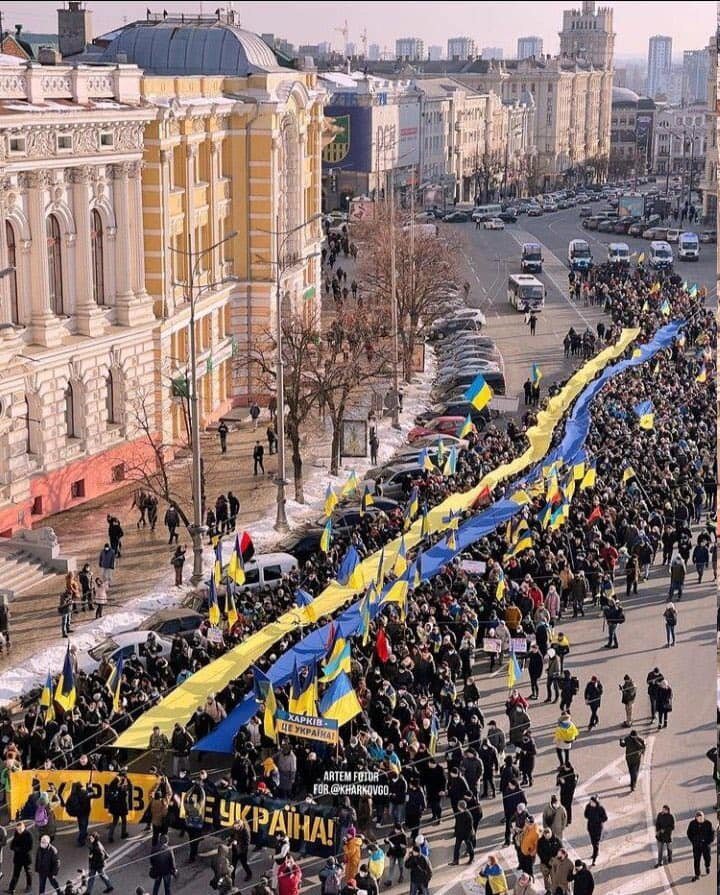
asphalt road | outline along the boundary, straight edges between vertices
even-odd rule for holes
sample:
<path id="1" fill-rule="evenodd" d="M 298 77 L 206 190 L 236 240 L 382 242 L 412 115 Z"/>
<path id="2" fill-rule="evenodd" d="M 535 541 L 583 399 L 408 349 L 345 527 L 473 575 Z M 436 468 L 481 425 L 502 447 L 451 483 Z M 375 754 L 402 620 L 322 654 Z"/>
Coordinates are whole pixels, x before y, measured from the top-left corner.
<path id="1" fill-rule="evenodd" d="M 574 717 L 582 733 L 572 752 L 580 780 L 576 796 L 577 814 L 565 837 L 572 855 L 589 859 L 590 848 L 581 813 L 591 793 L 599 794 L 609 815 L 595 876 L 597 895 L 686 895 L 707 895 L 716 891 L 714 875 L 691 884 L 692 867 L 684 831 L 698 806 L 712 815 L 715 793 L 706 752 L 715 742 L 715 583 L 711 580 L 701 586 L 691 582 L 679 605 L 678 643 L 674 649 L 665 649 L 662 616 L 667 586 L 665 571 L 656 566 L 637 596 L 626 601 L 627 623 L 620 629 L 620 650 L 603 651 L 603 623 L 597 608 L 565 625 L 572 647 L 567 665 L 580 679 L 581 693 L 591 674 L 597 674 L 606 688 L 597 729 L 587 732 L 588 709 L 576 698 Z M 563 358 L 562 339 L 569 327 L 594 326 L 601 316 L 599 309 L 577 307 L 567 299 L 567 274 L 562 262 L 568 241 L 578 234 L 577 211 L 571 210 L 535 220 L 524 217 L 503 232 L 476 230 L 471 224 L 446 228 L 460 249 L 464 266 L 462 273 L 471 283 L 470 303 L 486 310 L 489 334 L 497 340 L 505 356 L 509 394 L 521 394 L 531 363 L 540 363 L 546 384 L 568 373 L 576 363 Z M 460 895 L 474 875 L 474 867 L 492 852 L 509 871 L 516 867 L 514 850 L 502 848 L 503 834 L 500 800 L 483 802 L 484 816 L 479 832 L 475 865 L 452 867 L 452 822 L 449 817 L 438 827 L 426 827 L 435 872 L 431 886 L 432 895 Z M 520 246 L 526 230 L 545 245 L 546 266 L 542 278 L 548 288 L 548 299 L 535 338 L 531 338 L 522 315 L 512 311 L 506 300 L 507 275 L 519 271 Z M 539 752 L 534 786 L 526 791 L 530 810 L 538 817 L 554 789 L 556 759 L 551 737 L 558 715 L 557 706 L 531 702 L 531 717 Z M 617 687 L 626 672 L 638 684 L 637 731 L 646 738 L 647 750 L 636 793 L 630 794 L 623 754 L 619 744 L 624 716 Z M 110 873 L 118 893 L 133 893 L 136 885 L 148 885 L 149 837 L 136 827 L 130 839 L 111 848 Z M 644 682 L 648 671 L 657 664 L 674 687 L 675 701 L 668 729 L 657 732 L 650 724 Z M 177 850 L 180 877 L 172 890 L 178 895 L 209 892 L 209 860 L 217 841 L 211 837 L 200 851 L 207 856 L 190 867 L 185 866 L 187 845 Z M 654 816 L 666 802 L 677 819 L 674 864 L 655 871 Z M 482 706 L 487 722 L 494 717 L 504 728 L 505 670 L 489 677 L 484 659 L 480 667 Z M 678 265 L 692 281 L 715 287 L 714 249 L 703 247 L 703 260 L 695 265 Z M 67 832 L 60 837 L 64 861 L 63 880 L 86 860 L 84 852 L 71 846 Z M 304 892 L 319 892 L 315 875 L 323 862 L 306 858 Z M 269 866 L 268 854 L 262 851 L 251 855 L 255 876 Z M 583 232 L 595 248 L 610 238 Z M 389 890 L 406 894 L 407 885 Z M 529 694 L 527 678 L 519 689 Z M 222 764 L 209 756 L 210 768 Z"/>

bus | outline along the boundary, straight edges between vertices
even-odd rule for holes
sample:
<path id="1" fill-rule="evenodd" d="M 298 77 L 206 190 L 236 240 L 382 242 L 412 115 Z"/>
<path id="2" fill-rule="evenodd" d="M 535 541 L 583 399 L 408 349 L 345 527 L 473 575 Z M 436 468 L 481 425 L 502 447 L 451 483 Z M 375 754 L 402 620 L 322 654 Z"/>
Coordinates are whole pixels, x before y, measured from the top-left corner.
<path id="1" fill-rule="evenodd" d="M 482 222 L 497 217 L 502 211 L 502 207 L 500 204 L 476 205 L 472 212 L 472 220 L 475 222 Z"/>
<path id="2" fill-rule="evenodd" d="M 516 274 L 510 276 L 508 282 L 508 302 L 515 309 L 522 312 L 534 311 L 538 312 L 543 309 L 545 301 L 545 287 L 536 277 L 526 274 Z"/>

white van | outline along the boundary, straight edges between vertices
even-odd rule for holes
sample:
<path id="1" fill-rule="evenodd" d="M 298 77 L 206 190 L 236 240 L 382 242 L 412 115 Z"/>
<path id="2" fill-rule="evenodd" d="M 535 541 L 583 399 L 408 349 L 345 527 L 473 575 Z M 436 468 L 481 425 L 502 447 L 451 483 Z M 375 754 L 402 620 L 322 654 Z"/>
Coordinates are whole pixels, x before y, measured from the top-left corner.
<path id="1" fill-rule="evenodd" d="M 699 260 L 699 239 L 696 233 L 690 232 L 684 232 L 680 234 L 678 242 L 678 252 L 679 260 L 695 261 Z"/>
<path id="2" fill-rule="evenodd" d="M 655 270 L 668 270 L 672 268 L 674 259 L 671 247 L 666 241 L 652 241 L 650 245 L 649 256 L 649 266 Z"/>
<path id="3" fill-rule="evenodd" d="M 568 265 L 572 271 L 588 271 L 592 266 L 593 262 L 592 255 L 589 244 L 585 240 L 579 239 L 574 239 L 570 241 L 568 248 Z"/>
<path id="4" fill-rule="evenodd" d="M 509 304 L 516 310 L 526 313 L 530 311 L 539 312 L 543 309 L 546 295 L 544 285 L 533 276 L 526 274 L 517 274 L 509 276 L 507 292 Z"/>
<path id="5" fill-rule="evenodd" d="M 630 258 L 630 251 L 629 246 L 625 243 L 611 243 L 608 247 L 608 262 L 611 264 L 629 264 Z"/>

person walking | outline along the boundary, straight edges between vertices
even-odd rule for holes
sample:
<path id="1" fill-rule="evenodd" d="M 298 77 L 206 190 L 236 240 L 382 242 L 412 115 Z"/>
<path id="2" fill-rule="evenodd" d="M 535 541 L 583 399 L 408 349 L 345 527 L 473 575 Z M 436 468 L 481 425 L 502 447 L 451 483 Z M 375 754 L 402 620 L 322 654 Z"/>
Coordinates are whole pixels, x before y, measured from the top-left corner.
<path id="1" fill-rule="evenodd" d="M 232 878 L 234 883 L 239 863 L 245 873 L 245 882 L 248 882 L 252 877 L 252 872 L 248 860 L 251 837 L 250 830 L 247 820 L 241 819 L 235 822 L 232 829 L 230 839 L 230 858 L 232 866 Z"/>
<path id="2" fill-rule="evenodd" d="M 177 508 L 174 504 L 171 504 L 166 511 L 164 518 L 164 523 L 168 529 L 169 533 L 169 537 L 168 544 L 176 543 L 180 540 L 176 529 L 180 526 L 180 517 Z"/>
<path id="3" fill-rule="evenodd" d="M 558 853 L 562 845 L 561 839 L 548 827 L 545 827 L 538 841 L 538 846 L 537 851 L 540 864 L 540 868 L 546 893 L 551 891 L 551 879 L 550 862 Z"/>
<path id="4" fill-rule="evenodd" d="M 186 547 L 183 545 L 178 545 L 175 550 L 170 562 L 174 569 L 175 577 L 175 587 L 181 587 L 183 583 L 183 569 L 186 557 Z"/>
<path id="5" fill-rule="evenodd" d="M 556 780 L 556 784 L 559 788 L 560 798 L 560 802 L 566 813 L 568 827 L 572 822 L 572 809 L 575 790 L 579 779 L 579 777 L 572 765 L 567 764 L 558 770 Z"/>
<path id="6" fill-rule="evenodd" d="M 625 713 L 626 717 L 623 726 L 628 727 L 632 727 L 633 708 L 637 693 L 635 684 L 629 674 L 625 674 L 622 683 L 618 686 L 621 693 L 621 702 L 625 709 Z"/>
<path id="7" fill-rule="evenodd" d="M 164 887 L 164 895 L 171 895 L 171 887 L 172 879 L 178 875 L 173 851 L 169 848 L 167 835 L 160 835 L 157 850 L 152 853 L 150 859 L 150 876 L 154 881 L 152 895 L 158 895 L 161 885 Z"/>
<path id="8" fill-rule="evenodd" d="M 709 876 L 711 869 L 711 846 L 714 842 L 715 836 L 712 823 L 706 819 L 703 812 L 699 810 L 695 813 L 694 819 L 689 823 L 686 835 L 692 846 L 694 874 L 691 881 L 696 881 L 700 878 L 701 863 L 704 863 L 706 872 Z"/>
<path id="9" fill-rule="evenodd" d="M 644 741 L 633 728 L 626 737 L 620 739 L 620 745 L 625 751 L 625 757 L 630 779 L 630 791 L 633 792 L 636 787 L 638 775 L 642 759 L 646 747 Z"/>
<path id="10" fill-rule="evenodd" d="M 59 872 L 60 864 L 58 852 L 56 847 L 52 845 L 50 835 L 41 836 L 35 858 L 35 870 L 38 875 L 39 889 L 39 895 L 44 895 L 48 880 L 55 890 L 56 895 L 60 894 L 60 885 L 57 878 Z"/>
<path id="11" fill-rule="evenodd" d="M 85 895 L 91 895 L 96 880 L 99 876 L 105 884 L 104 892 L 107 893 L 114 891 L 114 887 L 110 878 L 105 871 L 105 867 L 108 857 L 108 855 L 97 834 L 92 832 L 88 837 L 89 847 L 88 870 L 88 877 L 86 891 Z"/>
<path id="12" fill-rule="evenodd" d="M 67 638 L 72 631 L 71 625 L 72 611 L 72 593 L 66 589 L 61 595 L 58 606 L 58 612 L 61 618 L 61 633 L 63 638 Z"/>
<path id="13" fill-rule="evenodd" d="M 257 402 L 253 401 L 250 407 L 249 412 L 251 419 L 253 423 L 253 429 L 257 430 L 259 417 L 261 412 Z"/>
<path id="14" fill-rule="evenodd" d="M 264 457 L 264 448 L 260 441 L 256 441 L 253 451 L 254 471 L 253 475 L 258 476 L 258 467 L 264 475 L 265 472 L 263 459 Z"/>
<path id="15" fill-rule="evenodd" d="M 108 538 L 110 546 L 114 552 L 116 559 L 120 559 L 122 554 L 122 540 L 124 533 L 120 521 L 116 516 L 107 515 L 108 531 Z"/>
<path id="16" fill-rule="evenodd" d="M 708 568 L 710 556 L 709 551 L 704 539 L 698 541 L 693 550 L 692 557 L 692 561 L 695 567 L 698 577 L 697 583 L 701 585 L 704 572 Z"/>
<path id="17" fill-rule="evenodd" d="M 686 567 L 685 562 L 680 554 L 676 554 L 670 566 L 670 585 L 668 597 L 668 602 L 672 601 L 676 594 L 678 600 L 682 600 L 682 595 L 686 572 Z"/>
<path id="18" fill-rule="evenodd" d="M 571 876 L 574 870 L 574 865 L 568 856 L 566 849 L 561 848 L 556 856 L 551 859 L 550 867 L 552 888 L 553 895 L 569 895 L 569 884 Z"/>
<path id="19" fill-rule="evenodd" d="M 217 430 L 222 454 L 227 454 L 227 438 L 229 430 L 224 420 L 221 420 Z"/>
<path id="20" fill-rule="evenodd" d="M 574 862 L 574 867 L 569 876 L 569 880 L 573 883 L 573 895 L 593 895 L 595 888 L 595 882 L 592 874 L 585 863 L 579 859 Z"/>
<path id="21" fill-rule="evenodd" d="M 98 561 L 98 565 L 100 569 L 100 577 L 110 585 L 112 581 L 116 558 L 115 552 L 109 543 L 105 543 L 104 547 L 100 553 Z"/>
<path id="22" fill-rule="evenodd" d="M 593 675 L 587 684 L 584 691 L 584 697 L 586 705 L 590 708 L 590 716 L 588 728 L 590 731 L 599 724 L 598 712 L 601 702 L 603 691 L 603 687 L 597 676 Z"/>
<path id="23" fill-rule="evenodd" d="M 595 866 L 599 852 L 599 846 L 603 831 L 604 825 L 608 819 L 607 813 L 601 804 L 597 795 L 593 795 L 585 808 L 584 814 L 587 824 L 587 828 L 588 834 L 592 848 L 591 866 Z"/>
<path id="24" fill-rule="evenodd" d="M 376 466 L 378 462 L 378 457 L 379 441 L 376 429 L 373 427 L 371 431 L 369 441 L 371 466 Z"/>
<path id="25" fill-rule="evenodd" d="M 608 640 L 603 648 L 608 649 L 615 649 L 619 648 L 619 644 L 617 636 L 617 627 L 625 622 L 625 616 L 624 611 L 620 604 L 615 600 L 610 598 L 607 605 L 603 611 L 608 630 Z"/>
<path id="26" fill-rule="evenodd" d="M 532 643 L 527 658 L 527 665 L 531 688 L 530 700 L 537 700 L 539 697 L 539 686 L 538 682 L 542 675 L 544 667 L 543 657 L 536 642 Z"/>
<path id="27" fill-rule="evenodd" d="M 527 321 L 530 331 L 531 336 L 535 336 L 536 334 L 537 323 L 538 319 L 536 314 L 532 311 L 529 316 Z"/>
<path id="28" fill-rule="evenodd" d="M 673 692 L 670 684 L 667 679 L 663 679 L 658 685 L 656 696 L 656 708 L 658 720 L 658 731 L 662 728 L 667 728 L 668 715 L 672 710 L 672 702 Z"/>
<path id="29" fill-rule="evenodd" d="M 558 797 L 556 794 L 552 794 L 548 803 L 543 811 L 542 819 L 543 827 L 547 828 L 551 831 L 552 835 L 562 840 L 564 830 L 568 823 L 568 816 L 567 811 L 563 805 L 559 804 Z"/>
<path id="30" fill-rule="evenodd" d="M 546 690 L 547 696 L 544 702 L 558 702 L 560 692 L 559 687 L 561 667 L 561 662 L 554 649 L 550 648 L 547 652 L 548 662 L 546 672 Z M 551 697 L 554 693 L 554 699 Z"/>
<path id="31" fill-rule="evenodd" d="M 16 826 L 9 844 L 13 859 L 13 871 L 8 890 L 9 895 L 14 895 L 16 885 L 22 872 L 24 872 L 26 880 L 27 892 L 32 890 L 31 858 L 33 846 L 33 838 L 31 832 L 27 830 L 24 822 L 20 821 Z"/>
<path id="32" fill-rule="evenodd" d="M 664 675 L 660 671 L 658 667 L 654 667 L 648 674 L 646 678 L 647 691 L 650 705 L 650 722 L 652 723 L 655 719 L 657 703 L 657 692 L 660 682 L 664 679 Z"/>
<path id="33" fill-rule="evenodd" d="M 676 608 L 673 602 L 669 602 L 664 610 L 663 615 L 665 625 L 666 641 L 666 645 L 668 648 L 676 644 L 676 636 L 675 631 L 677 624 L 678 617 Z"/>
<path id="34" fill-rule="evenodd" d="M 278 438 L 273 424 L 271 421 L 266 430 L 266 436 L 268 444 L 268 453 L 271 457 L 275 453 L 277 453 L 277 444 Z"/>
<path id="35" fill-rule="evenodd" d="M 667 864 L 672 863 L 672 836 L 675 826 L 675 819 L 668 805 L 663 805 L 655 820 L 655 833 L 657 844 L 657 861 L 655 868 L 660 867 L 663 863 L 664 853 L 667 852 Z"/>
<path id="36" fill-rule="evenodd" d="M 466 801 L 461 799 L 458 803 L 458 810 L 455 817 L 454 834 L 455 840 L 454 845 L 453 858 L 449 865 L 458 865 L 461 848 L 464 844 L 468 855 L 468 864 L 472 863 L 474 859 L 474 840 L 475 836 L 473 823 L 471 814 L 468 810 Z"/>
<path id="37" fill-rule="evenodd" d="M 559 768 L 570 764 L 570 752 L 572 745 L 579 735 L 579 731 L 573 721 L 569 712 L 562 712 L 556 726 L 554 733 L 554 743 L 558 761 Z"/>
<path id="38" fill-rule="evenodd" d="M 107 582 L 98 577 L 95 580 L 95 591 L 94 595 L 95 613 L 95 618 L 98 619 L 102 617 L 104 609 L 108 602 L 108 586 Z"/>

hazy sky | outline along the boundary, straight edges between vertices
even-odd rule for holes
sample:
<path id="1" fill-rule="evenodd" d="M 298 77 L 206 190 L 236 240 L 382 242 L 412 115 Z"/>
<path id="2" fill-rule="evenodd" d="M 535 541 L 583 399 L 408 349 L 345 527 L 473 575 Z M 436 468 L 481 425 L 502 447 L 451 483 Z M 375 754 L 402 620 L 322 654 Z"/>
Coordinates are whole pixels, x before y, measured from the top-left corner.
<path id="1" fill-rule="evenodd" d="M 334 47 L 340 49 L 344 38 L 336 31 L 347 17 L 350 40 L 360 47 L 360 33 L 366 28 L 369 42 L 393 49 L 395 37 L 416 36 L 423 38 L 427 45 L 445 45 L 448 37 L 468 34 L 481 46 L 501 46 L 506 56 L 513 55 L 517 36 L 536 34 L 543 37 L 545 52 L 557 53 L 559 45 L 557 33 L 561 27 L 563 9 L 582 6 L 579 2 L 361 2 L 340 4 L 332 2 L 257 2 L 234 3 L 239 12 L 242 26 L 257 32 L 272 32 L 296 44 L 332 41 Z M 598 4 L 613 7 L 617 54 L 646 56 L 648 37 L 656 33 L 673 36 L 673 56 L 681 56 L 683 49 L 696 49 L 706 45 L 715 28 L 717 4 L 712 0 L 704 2 L 624 1 L 605 4 L 600 0 Z M 211 14 L 222 0 L 206 2 L 93 2 L 87 5 L 93 10 L 95 32 L 101 33 L 128 21 L 144 17 L 146 10 Z M 0 1 L 5 29 L 21 22 L 27 30 L 55 32 L 57 2 L 4 2 Z"/>

